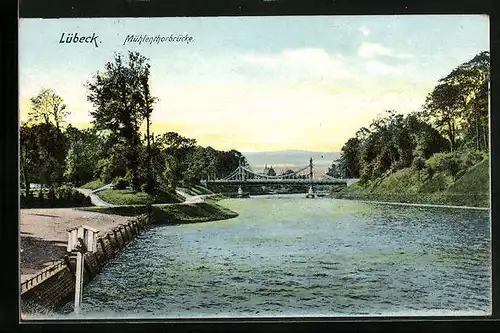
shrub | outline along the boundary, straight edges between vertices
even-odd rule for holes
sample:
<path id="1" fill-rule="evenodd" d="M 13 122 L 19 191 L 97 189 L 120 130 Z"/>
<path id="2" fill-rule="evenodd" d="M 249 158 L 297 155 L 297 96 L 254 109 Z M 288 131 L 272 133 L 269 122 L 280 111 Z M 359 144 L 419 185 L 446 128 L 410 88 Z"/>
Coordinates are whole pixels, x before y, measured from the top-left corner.
<path id="1" fill-rule="evenodd" d="M 54 207 L 56 204 L 56 196 L 54 187 L 50 186 L 47 195 L 47 203 L 49 207 Z"/>
<path id="2" fill-rule="evenodd" d="M 27 197 L 28 196 L 25 196 L 21 191 L 20 200 L 20 205 L 21 207 L 26 206 L 27 202 L 28 202 Z"/>
<path id="3" fill-rule="evenodd" d="M 127 186 L 129 186 L 129 182 L 125 178 L 119 177 L 115 179 L 113 183 L 114 184 L 114 188 L 117 189 L 121 190 L 126 189 Z"/>
<path id="4" fill-rule="evenodd" d="M 463 167 L 467 169 L 473 166 L 483 160 L 484 157 L 482 153 L 476 150 L 467 150 L 461 154 L 461 161 L 463 165 Z"/>
<path id="5" fill-rule="evenodd" d="M 463 170 L 463 166 L 459 157 L 454 153 L 439 153 L 434 155 L 428 159 L 426 165 L 431 169 L 438 171 L 444 172 L 454 177 L 455 177 L 462 168 Z"/>
<path id="6" fill-rule="evenodd" d="M 44 198 L 43 190 L 39 190 L 38 193 L 38 200 L 41 202 L 39 203 L 43 202 Z"/>
<path id="7" fill-rule="evenodd" d="M 38 191 L 38 196 L 34 197 L 35 196 L 20 195 L 20 202 L 21 208 L 48 207 L 71 207 L 88 206 L 92 205 L 90 197 L 86 196 L 78 191 L 74 190 L 67 186 L 62 186 L 58 188 L 49 188 L 48 192 L 44 195 L 43 191 Z"/>
<path id="8" fill-rule="evenodd" d="M 413 169 L 418 171 L 423 170 L 426 166 L 425 160 L 422 157 L 418 156 L 414 158 L 412 162 L 412 167 Z"/>
<path id="9" fill-rule="evenodd" d="M 62 186 L 57 189 L 57 195 L 60 200 L 72 200 L 73 194 L 76 191 L 72 189 L 68 186 Z"/>

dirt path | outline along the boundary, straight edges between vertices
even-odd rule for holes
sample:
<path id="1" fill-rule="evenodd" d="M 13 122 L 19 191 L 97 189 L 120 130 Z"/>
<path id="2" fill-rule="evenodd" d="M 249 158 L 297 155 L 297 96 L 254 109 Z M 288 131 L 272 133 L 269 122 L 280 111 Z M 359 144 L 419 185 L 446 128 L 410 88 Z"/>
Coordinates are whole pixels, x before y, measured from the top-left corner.
<path id="1" fill-rule="evenodd" d="M 74 189 L 78 191 L 81 193 L 90 197 L 93 205 L 98 206 L 113 207 L 118 205 L 116 205 L 112 204 L 105 201 L 98 196 L 93 190 L 89 189 L 76 188 Z"/>
<path id="2" fill-rule="evenodd" d="M 130 220 L 130 217 L 90 212 L 80 211 L 73 208 L 51 208 L 49 209 L 21 209 L 20 224 L 20 253 L 21 282 L 29 278 L 47 266 L 62 258 L 66 252 L 67 238 L 67 229 L 84 224 L 97 229 L 104 233 L 110 230 L 115 226 Z"/>

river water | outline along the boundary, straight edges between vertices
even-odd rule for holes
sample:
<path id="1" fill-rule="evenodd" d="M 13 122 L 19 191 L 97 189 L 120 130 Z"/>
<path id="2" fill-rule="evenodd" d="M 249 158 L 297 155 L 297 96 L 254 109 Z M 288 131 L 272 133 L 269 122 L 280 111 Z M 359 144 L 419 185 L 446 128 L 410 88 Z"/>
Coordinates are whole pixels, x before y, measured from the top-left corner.
<path id="1" fill-rule="evenodd" d="M 357 316 L 370 315 L 484 315 L 490 312 L 491 261 L 489 212 L 475 210 L 394 206 L 327 199 L 307 199 L 301 196 L 274 196 L 224 200 L 218 203 L 239 213 L 239 217 L 224 221 L 173 226 L 158 226 L 142 234 L 106 266 L 101 273 L 84 288 L 82 316 L 120 318 L 177 317 Z"/>

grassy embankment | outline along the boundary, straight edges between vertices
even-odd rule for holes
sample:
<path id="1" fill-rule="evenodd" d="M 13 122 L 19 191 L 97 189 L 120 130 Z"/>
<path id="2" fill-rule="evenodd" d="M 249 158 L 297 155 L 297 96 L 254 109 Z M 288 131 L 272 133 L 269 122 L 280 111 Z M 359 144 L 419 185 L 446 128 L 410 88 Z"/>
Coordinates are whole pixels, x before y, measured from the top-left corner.
<path id="1" fill-rule="evenodd" d="M 191 195 L 196 195 L 211 194 L 207 198 L 206 202 L 187 204 L 179 203 L 180 198 L 177 194 L 168 193 L 170 200 L 176 199 L 174 204 L 163 206 L 155 206 L 151 207 L 152 220 L 151 223 L 156 224 L 170 224 L 191 223 L 204 222 L 228 219 L 238 216 L 238 214 L 230 210 L 216 204 L 215 202 L 224 198 L 223 196 L 216 194 L 201 186 L 194 186 L 189 188 L 183 188 L 182 190 Z M 114 202 L 134 202 L 134 204 L 143 204 L 148 202 L 147 194 L 140 192 L 134 192 L 130 190 L 104 190 L 98 193 L 103 199 L 109 202 L 109 195 L 113 198 Z M 91 207 L 85 208 L 82 210 L 126 216 L 135 216 L 148 213 L 148 207 L 144 205 L 142 206 L 104 207 Z M 163 201 L 167 199 L 163 191 L 156 201 Z"/>
<path id="2" fill-rule="evenodd" d="M 439 171 L 429 174 L 427 169 L 417 171 L 411 168 L 402 169 L 383 177 L 364 183 L 358 182 L 333 195 L 336 198 L 356 199 L 382 201 L 415 203 L 457 205 L 483 207 L 489 207 L 489 159 L 486 158 L 464 171 L 462 175 L 458 177 Z"/>
<path id="3" fill-rule="evenodd" d="M 238 214 L 214 203 L 202 202 L 203 203 L 181 204 L 175 204 L 164 206 L 151 206 L 152 224 L 170 224 L 195 223 L 229 219 L 238 216 Z M 148 213 L 148 208 L 145 206 L 125 206 L 121 207 L 90 207 L 84 208 L 81 210 L 125 216 L 135 216 Z"/>
<path id="4" fill-rule="evenodd" d="M 98 194 L 103 200 L 112 204 L 121 205 L 144 205 L 149 203 L 153 204 L 168 203 L 178 203 L 183 200 L 175 193 L 165 192 L 161 191 L 157 191 L 152 193 L 148 193 L 126 189 L 122 190 L 107 189 L 99 192 Z"/>
<path id="5" fill-rule="evenodd" d="M 98 179 L 99 180 L 94 180 L 87 183 L 79 187 L 85 189 L 90 189 L 92 190 L 97 189 L 105 185 L 102 181 Z"/>

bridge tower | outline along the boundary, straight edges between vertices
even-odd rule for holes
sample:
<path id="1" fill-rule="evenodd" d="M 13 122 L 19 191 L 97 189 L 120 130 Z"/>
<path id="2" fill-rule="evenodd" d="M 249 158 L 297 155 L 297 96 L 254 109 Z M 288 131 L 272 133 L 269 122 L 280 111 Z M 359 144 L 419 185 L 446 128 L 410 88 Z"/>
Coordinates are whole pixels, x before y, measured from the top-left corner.
<path id="1" fill-rule="evenodd" d="M 306 198 L 314 198 L 315 196 L 313 188 L 313 160 L 311 156 L 309 163 L 309 175 L 310 183 L 309 190 L 306 196 Z"/>
<path id="2" fill-rule="evenodd" d="M 240 157 L 239 161 L 238 172 L 238 179 L 241 182 L 244 182 L 246 177 L 245 176 L 245 171 L 242 166 L 241 159 Z M 242 184 L 240 183 L 238 189 L 238 197 L 242 197 L 244 192 L 243 191 Z"/>

